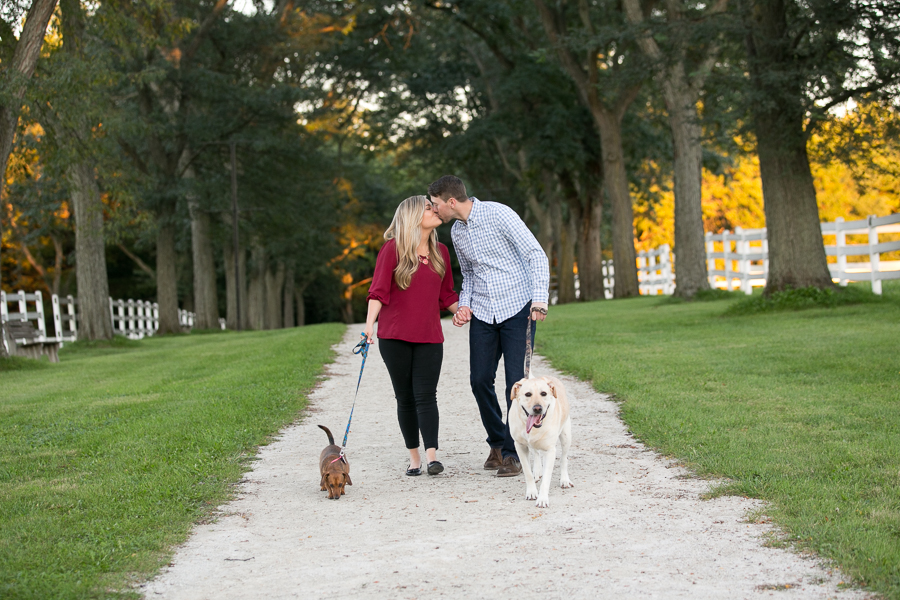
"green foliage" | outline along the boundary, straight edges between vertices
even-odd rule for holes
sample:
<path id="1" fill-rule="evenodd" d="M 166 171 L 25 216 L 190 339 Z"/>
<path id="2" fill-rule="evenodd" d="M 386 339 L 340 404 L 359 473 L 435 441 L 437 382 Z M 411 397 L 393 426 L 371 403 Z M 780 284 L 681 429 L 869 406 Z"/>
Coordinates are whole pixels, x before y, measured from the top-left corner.
<path id="1" fill-rule="evenodd" d="M 153 338 L 127 343 L 67 345 L 60 354 L 61 362 L 39 372 L 4 372 L 0 414 L 4 423 L 0 434 L 0 597 L 11 599 L 138 597 L 129 587 L 167 563 L 175 545 L 185 540 L 192 524 L 211 515 L 217 506 L 227 500 L 259 445 L 297 417 L 324 364 L 331 360 L 330 346 L 341 338 L 343 325 L 322 325 L 273 332 Z"/>
<path id="2" fill-rule="evenodd" d="M 865 303 L 879 303 L 887 301 L 883 297 L 876 295 L 870 291 L 857 286 L 843 288 L 839 287 L 823 288 L 812 287 L 795 289 L 791 288 L 771 293 L 748 297 L 730 306 L 725 314 L 732 315 L 743 315 L 778 311 L 801 310 L 815 308 L 831 308 L 842 306 Z"/>
<path id="3" fill-rule="evenodd" d="M 538 350 L 550 358 L 554 366 L 591 382 L 598 391 L 612 393 L 621 404 L 622 417 L 638 438 L 665 454 L 679 458 L 701 475 L 729 480 L 715 492 L 749 496 L 771 502 L 766 512 L 787 534 L 788 543 L 836 562 L 855 581 L 890 598 L 900 597 L 900 544 L 896 543 L 900 521 L 900 440 L 896 410 L 900 397 L 896 348 L 900 333 L 900 303 L 885 302 L 750 315 L 739 318 L 720 318 L 734 301 L 667 303 L 657 297 L 557 306 L 537 336 Z"/>

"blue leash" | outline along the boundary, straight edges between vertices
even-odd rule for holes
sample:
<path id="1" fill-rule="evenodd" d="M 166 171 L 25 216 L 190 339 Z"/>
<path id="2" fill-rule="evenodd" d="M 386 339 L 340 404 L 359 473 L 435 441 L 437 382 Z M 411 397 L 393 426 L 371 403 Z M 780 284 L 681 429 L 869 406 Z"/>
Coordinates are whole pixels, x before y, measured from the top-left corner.
<path id="1" fill-rule="evenodd" d="M 365 332 L 362 333 L 363 338 L 352 350 L 353 354 L 362 355 L 362 362 L 353 404 L 343 440 L 341 449 L 338 458 L 333 461 L 342 460 L 346 462 L 344 458 L 344 453 L 346 445 L 356 401 L 367 356 L 369 344 Z"/>

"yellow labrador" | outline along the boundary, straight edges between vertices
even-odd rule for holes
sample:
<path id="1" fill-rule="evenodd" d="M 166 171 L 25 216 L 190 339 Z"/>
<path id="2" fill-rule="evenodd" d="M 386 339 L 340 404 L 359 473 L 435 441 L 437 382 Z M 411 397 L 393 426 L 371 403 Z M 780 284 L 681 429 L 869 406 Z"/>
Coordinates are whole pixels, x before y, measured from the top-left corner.
<path id="1" fill-rule="evenodd" d="M 522 379 L 513 386 L 511 393 L 512 402 L 508 415 L 510 431 L 515 443 L 526 481 L 526 500 L 536 499 L 535 506 L 544 508 L 549 506 L 549 489 L 556 456 L 556 443 L 559 438 L 562 448 L 560 483 L 562 488 L 574 487 L 568 476 L 567 457 L 571 442 L 571 423 L 566 390 L 558 379 L 551 377 Z M 534 480 L 542 477 L 541 488 L 539 494 Z M 530 463 L 533 459 L 533 471 Z"/>

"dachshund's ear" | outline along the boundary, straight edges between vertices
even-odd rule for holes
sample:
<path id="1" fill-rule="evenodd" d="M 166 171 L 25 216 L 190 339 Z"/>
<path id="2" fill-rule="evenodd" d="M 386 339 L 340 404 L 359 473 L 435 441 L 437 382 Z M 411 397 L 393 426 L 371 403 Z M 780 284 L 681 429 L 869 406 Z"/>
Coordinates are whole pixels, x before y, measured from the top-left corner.
<path id="1" fill-rule="evenodd" d="M 522 385 L 521 381 L 515 383 L 511 390 L 510 399 L 511 401 L 515 399 L 517 396 L 520 389 Z"/>
<path id="2" fill-rule="evenodd" d="M 558 398 L 557 389 L 554 383 L 550 380 L 546 378 L 542 378 L 547 384 L 554 398 Z"/>
<path id="3" fill-rule="evenodd" d="M 346 485 L 352 485 L 352 482 L 350 478 L 349 473 L 344 473 L 344 476 Z"/>

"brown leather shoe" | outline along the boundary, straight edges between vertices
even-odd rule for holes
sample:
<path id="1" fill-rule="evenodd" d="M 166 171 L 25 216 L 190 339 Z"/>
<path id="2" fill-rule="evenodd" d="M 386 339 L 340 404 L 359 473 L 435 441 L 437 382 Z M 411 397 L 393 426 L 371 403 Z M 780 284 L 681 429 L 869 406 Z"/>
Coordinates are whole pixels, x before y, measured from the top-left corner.
<path id="1" fill-rule="evenodd" d="M 500 448 L 491 448 L 490 453 L 484 465 L 484 470 L 496 470 L 500 468 L 503 462 L 502 456 Z"/>
<path id="2" fill-rule="evenodd" d="M 523 473 L 520 461 L 516 457 L 508 456 L 503 459 L 502 466 L 498 469 L 497 474 L 498 477 L 510 477 L 519 475 Z"/>

